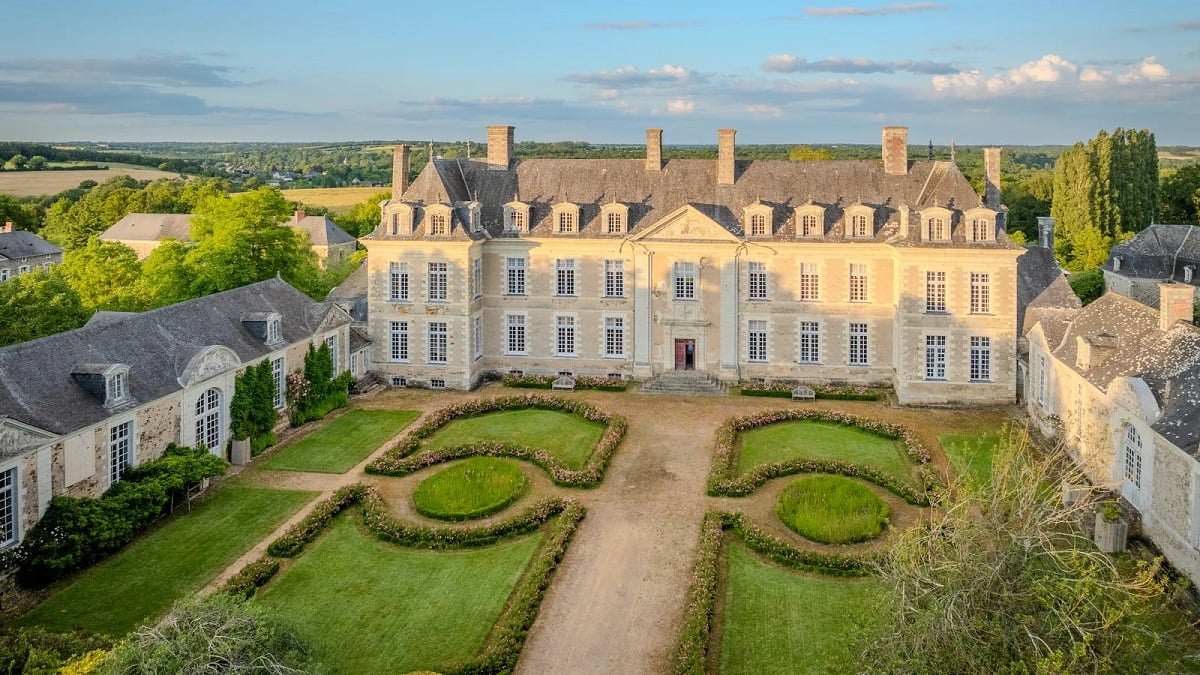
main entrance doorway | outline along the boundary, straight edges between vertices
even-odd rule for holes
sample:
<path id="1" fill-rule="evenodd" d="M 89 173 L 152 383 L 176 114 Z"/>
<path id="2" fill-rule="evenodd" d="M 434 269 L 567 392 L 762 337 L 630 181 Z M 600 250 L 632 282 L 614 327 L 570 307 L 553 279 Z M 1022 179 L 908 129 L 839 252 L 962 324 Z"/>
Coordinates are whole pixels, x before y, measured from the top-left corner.
<path id="1" fill-rule="evenodd" d="M 695 370 L 695 339 L 675 339 L 675 370 Z"/>

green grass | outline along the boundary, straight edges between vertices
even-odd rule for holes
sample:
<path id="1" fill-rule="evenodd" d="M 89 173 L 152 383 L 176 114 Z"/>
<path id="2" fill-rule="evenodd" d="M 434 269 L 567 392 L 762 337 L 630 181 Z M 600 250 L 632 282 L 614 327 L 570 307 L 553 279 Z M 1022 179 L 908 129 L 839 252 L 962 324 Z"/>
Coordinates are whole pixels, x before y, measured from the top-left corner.
<path id="1" fill-rule="evenodd" d="M 154 619 L 166 612 L 174 601 L 197 591 L 314 497 L 316 493 L 239 487 L 223 487 L 201 506 L 170 521 L 160 528 L 138 539 L 114 556 L 84 572 L 76 580 L 20 619 L 20 623 L 41 625 L 51 630 L 62 631 L 77 627 L 114 636 L 123 635 L 144 621 Z"/>
<path id="2" fill-rule="evenodd" d="M 295 443 L 279 451 L 262 465 L 263 469 L 333 473 L 344 473 L 362 461 L 389 439 L 413 422 L 421 414 L 416 411 L 373 410 L 357 409 L 350 411 Z"/>
<path id="3" fill-rule="evenodd" d="M 745 472 L 758 465 L 800 458 L 841 461 L 875 468 L 909 483 L 913 482 L 908 463 L 903 457 L 904 450 L 901 442 L 885 438 L 857 428 L 825 422 L 800 420 L 775 423 L 741 433 L 741 448 L 739 456 L 739 471 Z"/>
<path id="4" fill-rule="evenodd" d="M 842 476 L 815 474 L 799 478 L 791 482 L 781 493 L 777 506 L 777 516 L 790 528 L 810 540 L 831 544 L 840 544 L 864 541 L 878 536 L 888 522 L 889 510 L 887 504 L 862 483 Z"/>
<path id="5" fill-rule="evenodd" d="M 497 412 L 454 420 L 444 426 L 425 442 L 425 447 L 429 449 L 458 446 L 479 441 L 503 441 L 529 447 L 546 449 L 569 469 L 582 469 L 603 434 L 605 427 L 602 423 L 589 421 L 572 414 L 549 410 L 525 409 Z"/>
<path id="6" fill-rule="evenodd" d="M 351 518 L 336 518 L 329 528 L 295 563 L 259 593 L 255 602 L 289 621 L 303 642 L 311 647 L 317 660 L 341 673 L 405 673 L 416 670 L 442 671 L 453 663 L 470 658 L 479 650 L 540 541 L 540 534 L 484 548 L 435 552 L 402 548 L 379 541 L 361 532 Z"/>
<path id="7" fill-rule="evenodd" d="M 939 440 L 957 477 L 969 476 L 978 486 L 990 481 L 994 453 L 999 445 L 1001 438 L 998 434 L 984 434 L 980 435 L 939 435 Z"/>
<path id="8" fill-rule="evenodd" d="M 456 463 L 423 480 L 416 488 L 413 494 L 413 502 L 418 512 L 425 516 L 449 520 L 465 520 L 484 517 L 502 510 L 522 495 L 528 487 L 528 479 L 514 460 L 490 457 L 472 457 Z"/>
<path id="9" fill-rule="evenodd" d="M 873 623 L 872 599 L 882 588 L 874 579 L 854 580 L 818 578 L 786 570 L 762 561 L 736 540 L 728 544 L 728 579 L 722 621 L 721 643 L 719 647 L 720 673 L 724 675 L 858 672 L 856 636 L 865 632 Z"/>

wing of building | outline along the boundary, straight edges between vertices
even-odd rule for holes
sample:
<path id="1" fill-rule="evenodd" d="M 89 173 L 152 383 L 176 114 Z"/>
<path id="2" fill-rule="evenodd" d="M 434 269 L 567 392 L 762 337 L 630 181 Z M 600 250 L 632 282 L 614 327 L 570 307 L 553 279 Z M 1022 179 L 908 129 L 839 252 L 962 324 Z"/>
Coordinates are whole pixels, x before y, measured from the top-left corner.
<path id="1" fill-rule="evenodd" d="M 649 378 L 667 371 L 694 370 L 728 382 L 756 378 L 893 385 L 902 403 L 1005 403 L 1016 398 L 1017 258 L 1024 250 L 1007 239 L 999 196 L 999 149 L 988 149 L 987 204 L 952 162 L 909 161 L 905 127 L 883 129 L 883 161 L 734 161 L 734 130 L 720 131 L 718 160 L 662 160 L 661 130 L 648 130 L 646 159 L 595 160 L 513 159 L 513 127 L 490 127 L 487 160 L 433 159 L 409 186 L 407 147 L 396 148 L 392 198 L 383 203 L 381 225 L 367 238 L 369 326 L 374 342 L 371 366 L 395 384 L 470 389 L 488 372 L 563 373 Z"/>
<path id="2" fill-rule="evenodd" d="M 48 270 L 51 265 L 62 263 L 63 250 L 28 231 L 15 229 L 12 222 L 6 222 L 0 229 L 0 283 L 38 268 Z"/>
<path id="3" fill-rule="evenodd" d="M 0 391 L 0 548 L 16 543 L 44 511 L 52 495 L 98 496 L 129 467 L 159 457 L 168 444 L 203 445 L 222 455 L 229 437 L 229 405 L 236 375 L 246 367 L 269 359 L 276 375 L 278 407 L 284 407 L 285 374 L 301 367 L 309 342 L 331 344 L 336 373 L 347 370 L 351 318 L 337 306 L 315 302 L 280 279 L 273 279 L 139 314 L 108 313 L 81 328 L 0 349 L 0 369 L 6 380 Z"/>
<path id="4" fill-rule="evenodd" d="M 1200 285 L 1200 275 L 1195 274 L 1200 262 L 1200 232 L 1197 227 L 1189 225 L 1155 224 L 1138 233 L 1131 239 L 1113 247 L 1103 270 L 1107 288 L 1152 307 L 1158 308 L 1160 282 L 1171 281 L 1196 287 Z"/>

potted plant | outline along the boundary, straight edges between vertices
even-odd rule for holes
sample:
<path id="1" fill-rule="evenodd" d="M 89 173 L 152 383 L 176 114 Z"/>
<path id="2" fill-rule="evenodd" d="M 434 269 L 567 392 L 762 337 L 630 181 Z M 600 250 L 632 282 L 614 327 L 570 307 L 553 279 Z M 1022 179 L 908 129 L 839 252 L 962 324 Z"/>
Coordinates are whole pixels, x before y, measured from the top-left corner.
<path id="1" fill-rule="evenodd" d="M 1095 521 L 1094 540 L 1100 551 L 1107 553 L 1115 553 L 1125 550 L 1128 532 L 1128 524 L 1122 517 L 1121 508 L 1115 500 L 1108 500 L 1101 505 L 1097 512 Z"/>

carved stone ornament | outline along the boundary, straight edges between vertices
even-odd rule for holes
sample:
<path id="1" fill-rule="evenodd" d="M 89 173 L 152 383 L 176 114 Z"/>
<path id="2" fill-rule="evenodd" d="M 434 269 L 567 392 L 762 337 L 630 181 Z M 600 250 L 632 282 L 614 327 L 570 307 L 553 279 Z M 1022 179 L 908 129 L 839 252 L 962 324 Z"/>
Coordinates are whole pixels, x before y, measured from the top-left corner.
<path id="1" fill-rule="evenodd" d="M 238 356 L 229 348 L 219 345 L 212 345 L 202 349 L 190 360 L 178 382 L 183 386 L 188 386 L 240 367 L 241 362 Z"/>

